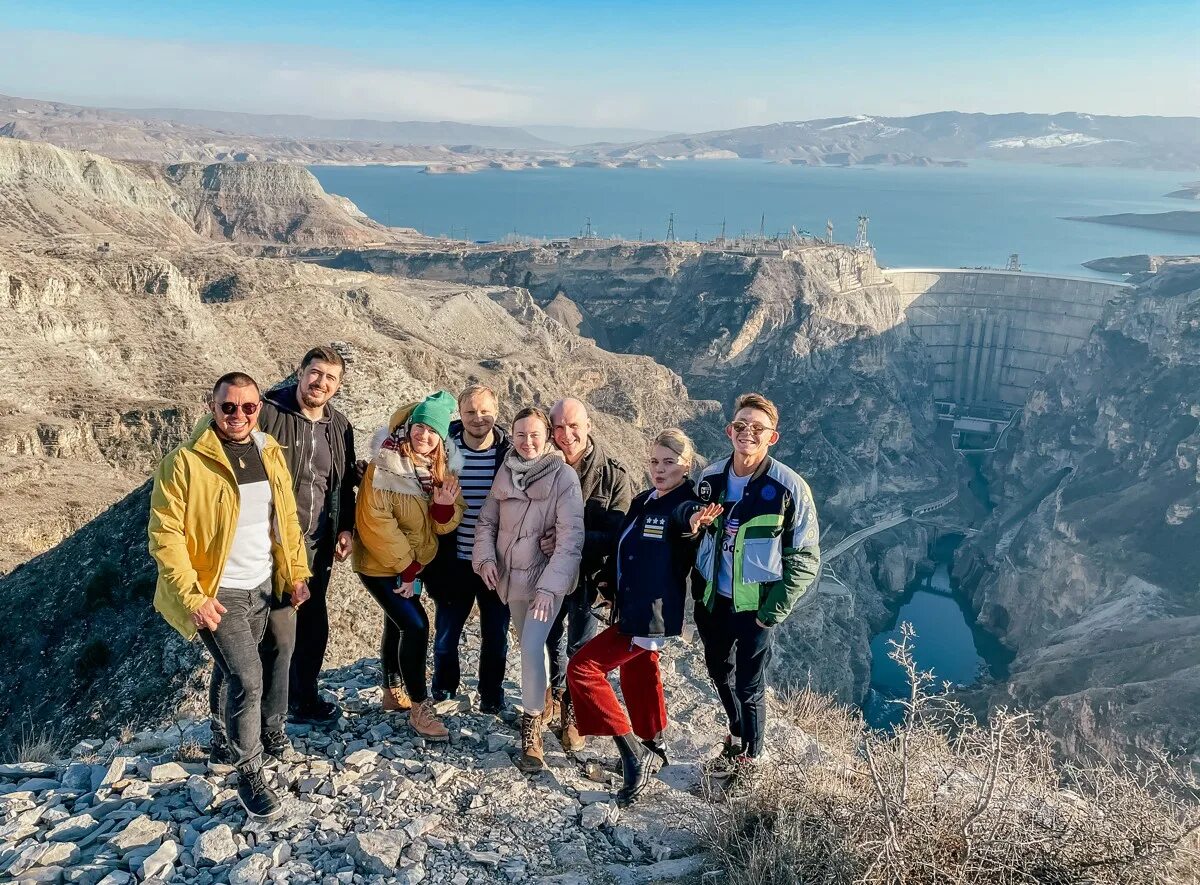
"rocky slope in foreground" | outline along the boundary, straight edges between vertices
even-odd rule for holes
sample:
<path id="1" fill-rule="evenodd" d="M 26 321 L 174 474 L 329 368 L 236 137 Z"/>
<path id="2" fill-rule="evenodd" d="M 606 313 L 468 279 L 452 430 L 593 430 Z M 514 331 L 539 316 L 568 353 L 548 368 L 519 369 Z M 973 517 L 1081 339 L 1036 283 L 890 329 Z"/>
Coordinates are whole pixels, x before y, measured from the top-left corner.
<path id="1" fill-rule="evenodd" d="M 1200 750 L 1200 428 L 1200 268 L 1194 265 L 1164 269 L 1124 298 L 1110 304 L 1086 345 L 1048 374 L 1036 388 L 1004 454 L 992 466 L 993 485 L 1005 494 L 959 571 L 984 624 L 1019 651 L 1008 684 L 998 688 L 993 701 L 1010 701 L 1040 712 L 1072 753 L 1096 749 L 1143 750 L 1160 744 L 1195 760 Z"/>

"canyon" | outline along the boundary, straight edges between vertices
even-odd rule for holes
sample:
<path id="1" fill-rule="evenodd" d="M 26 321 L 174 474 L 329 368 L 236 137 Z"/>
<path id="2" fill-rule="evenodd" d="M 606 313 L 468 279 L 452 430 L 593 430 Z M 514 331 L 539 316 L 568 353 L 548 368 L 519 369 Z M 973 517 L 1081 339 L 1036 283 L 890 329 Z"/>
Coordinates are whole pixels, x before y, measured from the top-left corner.
<path id="1" fill-rule="evenodd" d="M 24 721 L 52 721 L 70 736 L 122 721 L 145 725 L 202 705 L 203 667 L 199 653 L 170 633 L 147 603 L 153 568 L 144 550 L 145 479 L 156 460 L 190 431 L 212 378 L 236 365 L 268 383 L 287 376 L 308 344 L 333 340 L 353 361 L 340 401 L 364 441 L 397 403 L 431 390 L 481 379 L 501 391 L 502 415 L 570 393 L 589 403 L 597 431 L 640 478 L 644 441 L 663 425 L 683 425 L 710 458 L 722 454 L 724 414 L 737 391 L 761 388 L 782 407 L 780 457 L 807 477 L 817 498 L 829 561 L 814 602 L 784 625 L 772 676 L 779 685 L 811 685 L 848 703 L 861 702 L 870 678 L 870 638 L 886 624 L 936 538 L 966 532 L 955 572 L 981 622 L 1017 653 L 1012 678 L 981 687 L 988 702 L 1015 701 L 1043 715 L 1067 749 L 1147 750 L 1155 742 L 1194 755 L 1200 723 L 1170 708 L 1197 695 L 1194 549 L 1197 433 L 1196 265 L 1177 260 L 1133 287 L 1017 273 L 880 268 L 870 250 L 807 240 L 765 251 L 675 243 L 503 248 L 441 243 L 372 222 L 298 168 L 256 163 L 154 166 L 0 137 L 0 299 L 6 364 L 20 368 L 24 384 L 0 395 L 3 516 L 14 531 L 0 551 L 0 602 L 19 636 L 13 666 L 0 676 L 7 737 Z M 335 590 L 333 667 L 373 656 L 379 616 L 342 569 Z M 66 681 L 79 686 L 70 696 L 44 689 Z"/>

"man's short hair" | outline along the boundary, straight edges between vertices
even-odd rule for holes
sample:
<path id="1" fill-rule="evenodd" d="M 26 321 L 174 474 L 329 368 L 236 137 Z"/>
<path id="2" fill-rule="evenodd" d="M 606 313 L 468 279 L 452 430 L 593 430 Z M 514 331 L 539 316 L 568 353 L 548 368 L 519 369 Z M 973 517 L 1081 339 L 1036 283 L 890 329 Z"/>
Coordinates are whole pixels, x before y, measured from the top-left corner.
<path id="1" fill-rule="evenodd" d="M 734 416 L 739 411 L 745 408 L 757 409 L 768 415 L 774 428 L 778 429 L 779 421 L 779 410 L 773 402 L 760 393 L 750 392 L 739 395 L 734 406 Z"/>
<path id="2" fill-rule="evenodd" d="M 260 390 L 256 381 L 246 373 L 235 371 L 221 376 L 216 382 L 213 387 L 211 395 L 214 401 L 218 393 L 222 386 L 242 387 L 251 386 L 255 387 L 256 391 Z"/>
<path id="3" fill-rule="evenodd" d="M 498 404 L 498 398 L 494 390 L 490 387 L 482 383 L 477 382 L 469 385 L 461 392 L 457 398 L 457 402 L 461 411 L 462 404 L 473 397 L 484 395 L 490 396 L 494 402 Z"/>
<path id="4" fill-rule="evenodd" d="M 313 361 L 320 361 L 339 367 L 341 375 L 345 375 L 346 365 L 343 356 L 333 347 L 325 345 L 318 345 L 309 350 L 304 356 L 300 364 L 300 372 L 304 371 Z"/>

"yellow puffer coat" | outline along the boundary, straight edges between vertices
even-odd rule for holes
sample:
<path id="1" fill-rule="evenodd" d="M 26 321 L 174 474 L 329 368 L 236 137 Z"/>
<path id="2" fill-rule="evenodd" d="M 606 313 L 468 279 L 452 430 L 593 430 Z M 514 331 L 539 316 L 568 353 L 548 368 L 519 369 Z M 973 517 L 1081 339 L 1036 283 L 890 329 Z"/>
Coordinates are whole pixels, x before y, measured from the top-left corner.
<path id="1" fill-rule="evenodd" d="M 421 490 L 420 483 L 410 464 L 394 452 L 380 449 L 381 442 L 406 420 L 416 404 L 412 404 L 395 411 L 386 430 L 377 434 L 372 448 L 374 455 L 360 485 L 356 504 L 355 535 L 352 563 L 356 572 L 367 576 L 388 577 L 401 574 L 415 561 L 423 565 L 429 564 L 438 552 L 438 536 L 452 532 L 459 525 L 467 505 L 460 494 L 456 500 L 452 517 L 445 523 L 436 522 L 429 514 L 429 500 Z M 456 474 L 461 470 L 461 464 L 450 462 L 450 471 Z"/>
<path id="2" fill-rule="evenodd" d="M 213 426 L 211 416 L 199 421 L 189 441 L 166 455 L 154 475 L 148 531 L 150 553 L 159 566 L 154 605 L 172 627 L 189 639 L 198 632 L 190 614 L 216 595 L 239 519 L 240 500 L 237 480 Z M 252 435 L 259 448 L 273 496 L 274 525 L 272 535 L 275 592 L 279 595 L 311 576 L 297 515 L 291 476 L 276 440 L 258 430 Z"/>

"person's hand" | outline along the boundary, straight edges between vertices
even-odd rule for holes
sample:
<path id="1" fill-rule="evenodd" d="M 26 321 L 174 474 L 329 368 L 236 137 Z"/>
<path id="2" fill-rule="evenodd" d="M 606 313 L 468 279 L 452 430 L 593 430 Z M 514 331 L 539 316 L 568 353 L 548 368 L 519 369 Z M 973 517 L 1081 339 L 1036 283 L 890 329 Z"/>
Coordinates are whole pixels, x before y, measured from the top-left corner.
<path id="1" fill-rule="evenodd" d="M 690 534 L 696 534 L 700 529 L 705 528 L 712 524 L 723 511 L 723 507 L 719 504 L 713 503 L 709 503 L 693 513 L 690 519 Z"/>
<path id="2" fill-rule="evenodd" d="M 539 590 L 536 594 L 532 605 L 529 611 L 534 620 L 542 622 L 549 622 L 553 609 L 553 595 L 546 592 Z"/>
<path id="3" fill-rule="evenodd" d="M 355 462 L 356 480 L 356 485 L 361 485 L 368 465 L 367 460 L 358 460 Z"/>
<path id="4" fill-rule="evenodd" d="M 498 588 L 498 571 L 495 563 L 491 561 L 487 561 L 480 566 L 478 573 L 487 588 L 494 591 Z"/>
<path id="5" fill-rule="evenodd" d="M 458 479 L 452 475 L 448 475 L 442 484 L 434 489 L 433 496 L 434 503 L 441 505 L 454 505 L 457 499 L 460 489 L 460 484 Z"/>
<path id="6" fill-rule="evenodd" d="M 545 532 L 539 540 L 539 545 L 542 553 L 547 556 L 553 555 L 556 545 L 556 530 L 552 527 Z"/>
<path id="7" fill-rule="evenodd" d="M 393 588 L 393 592 L 399 595 L 403 598 L 411 598 L 414 596 L 415 586 L 415 581 L 411 581 L 407 582 L 402 582 Z"/>
<path id="8" fill-rule="evenodd" d="M 351 554 L 353 547 L 353 536 L 351 532 L 347 531 L 343 531 L 338 534 L 334 555 L 336 560 L 340 562 L 345 561 Z"/>
<path id="9" fill-rule="evenodd" d="M 217 629 L 221 620 L 221 615 L 226 613 L 227 609 L 214 597 L 209 599 L 192 614 L 193 622 L 198 628 L 212 630 Z"/>
<path id="10" fill-rule="evenodd" d="M 291 604 L 295 609 L 311 598 L 311 593 L 305 581 L 299 581 L 293 583 L 291 595 Z"/>

